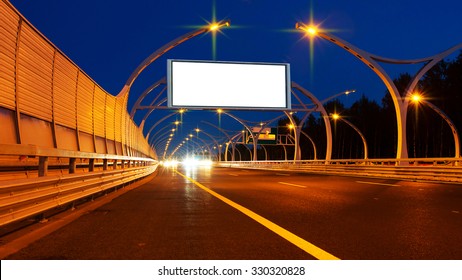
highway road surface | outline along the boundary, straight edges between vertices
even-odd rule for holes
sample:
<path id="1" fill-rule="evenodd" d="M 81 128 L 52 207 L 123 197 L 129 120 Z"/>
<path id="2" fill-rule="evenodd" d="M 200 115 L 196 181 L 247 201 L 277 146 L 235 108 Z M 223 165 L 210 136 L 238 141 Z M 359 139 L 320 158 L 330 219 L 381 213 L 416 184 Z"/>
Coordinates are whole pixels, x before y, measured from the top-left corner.
<path id="1" fill-rule="evenodd" d="M 71 223 L 51 233 L 8 257 L 10 259 L 188 259 L 394 259 L 462 259 L 462 185 L 428 183 L 354 177 L 346 177 L 270 171 L 203 167 L 193 168 L 161 168 L 158 175 L 149 182 L 122 195 L 94 210 L 89 211 Z"/>

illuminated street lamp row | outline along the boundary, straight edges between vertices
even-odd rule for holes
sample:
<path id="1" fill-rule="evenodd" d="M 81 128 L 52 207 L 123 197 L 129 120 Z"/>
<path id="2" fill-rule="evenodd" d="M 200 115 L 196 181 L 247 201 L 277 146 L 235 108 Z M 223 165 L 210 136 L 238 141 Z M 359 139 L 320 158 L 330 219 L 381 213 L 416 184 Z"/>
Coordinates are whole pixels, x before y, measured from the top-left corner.
<path id="1" fill-rule="evenodd" d="M 422 97 L 410 94 L 415 87 L 418 81 L 429 69 L 446 56 L 456 50 L 462 47 L 462 43 L 444 52 L 428 58 L 411 60 L 402 60 L 390 59 L 377 56 L 364 51 L 342 40 L 327 33 L 314 24 L 307 25 L 297 22 L 295 28 L 304 32 L 309 37 L 319 36 L 341 46 L 371 68 L 381 79 L 384 83 L 392 96 L 395 107 L 398 132 L 397 159 L 405 159 L 408 157 L 406 140 L 406 123 L 407 109 L 409 102 L 421 103 L 425 103 L 433 109 L 445 119 L 451 127 L 454 135 L 456 150 L 456 157 L 460 157 L 458 137 L 457 131 L 448 117 L 443 112 L 427 101 L 422 101 Z M 221 28 L 230 26 L 230 20 L 219 21 L 184 35 L 176 39 L 159 49 L 143 62 L 134 72 L 127 82 L 121 93 L 128 93 L 130 87 L 134 80 L 144 68 L 166 52 L 176 46 L 202 33 L 209 32 L 216 32 Z M 399 92 L 393 82 L 384 70 L 380 66 L 377 62 L 382 62 L 398 64 L 405 64 L 425 62 L 425 64 L 407 87 L 404 98 Z M 347 95 L 355 90 L 348 90 L 343 93 Z M 224 112 L 222 109 L 217 109 L 217 113 L 220 114 Z M 185 113 L 185 109 L 180 109 L 179 114 Z M 328 157 L 328 153 L 326 153 L 326 160 Z"/>

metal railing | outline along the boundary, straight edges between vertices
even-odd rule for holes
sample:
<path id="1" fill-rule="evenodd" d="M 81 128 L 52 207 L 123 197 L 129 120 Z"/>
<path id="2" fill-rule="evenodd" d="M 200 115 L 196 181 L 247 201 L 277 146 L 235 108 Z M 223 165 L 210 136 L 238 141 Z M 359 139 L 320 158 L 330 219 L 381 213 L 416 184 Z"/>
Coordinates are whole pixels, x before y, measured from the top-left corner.
<path id="1" fill-rule="evenodd" d="M 150 175 L 157 169 L 158 163 L 153 159 L 62 150 L 47 148 L 31 145 L 0 145 L 0 156 L 1 167 L 10 171 L 2 170 L 0 178 L 0 226 L 27 218 L 57 207 L 106 191 Z M 32 170 L 33 174 L 26 174 L 25 170 Z M 33 159 L 21 164 L 25 159 Z"/>
<path id="2" fill-rule="evenodd" d="M 433 181 L 438 182 L 443 182 L 462 183 L 462 159 L 448 158 L 415 158 L 406 160 L 388 159 L 360 159 L 338 160 L 331 160 L 327 162 L 323 160 L 280 161 L 250 161 L 242 162 L 238 161 L 232 162 L 222 162 L 216 163 L 216 166 L 225 167 L 243 168 L 292 171 L 320 174 L 351 176 L 363 176 L 381 178 Z"/>
<path id="3" fill-rule="evenodd" d="M 94 172 L 83 174 L 71 174 L 60 176 L 51 176 L 38 178 L 3 181 L 0 188 L 0 226 L 30 217 L 89 196 L 109 190 L 149 175 L 155 171 L 157 165 L 149 165 L 108 171 Z"/>

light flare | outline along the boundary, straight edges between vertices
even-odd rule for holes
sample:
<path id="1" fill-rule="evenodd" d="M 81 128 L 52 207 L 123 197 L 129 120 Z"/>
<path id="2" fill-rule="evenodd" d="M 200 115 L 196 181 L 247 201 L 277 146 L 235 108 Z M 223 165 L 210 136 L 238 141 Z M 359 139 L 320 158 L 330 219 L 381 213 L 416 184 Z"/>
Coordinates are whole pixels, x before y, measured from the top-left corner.
<path id="1" fill-rule="evenodd" d="M 418 103 L 422 100 L 422 96 L 418 93 L 414 93 L 411 97 L 411 99 L 414 103 Z"/>

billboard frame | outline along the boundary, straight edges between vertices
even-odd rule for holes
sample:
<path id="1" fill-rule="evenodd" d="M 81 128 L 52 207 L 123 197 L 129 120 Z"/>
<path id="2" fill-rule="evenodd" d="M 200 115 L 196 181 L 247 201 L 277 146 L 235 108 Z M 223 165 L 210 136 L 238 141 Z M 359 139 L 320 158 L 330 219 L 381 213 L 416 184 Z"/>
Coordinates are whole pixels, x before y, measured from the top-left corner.
<path id="1" fill-rule="evenodd" d="M 167 59 L 167 106 L 170 108 L 183 109 L 181 108 L 196 110 L 222 109 L 233 110 L 257 110 L 274 111 L 291 110 L 291 91 L 290 68 L 290 64 L 288 63 L 253 62 L 231 61 L 218 61 L 198 60 L 176 59 Z M 266 65 L 270 65 L 285 66 L 285 102 L 286 106 L 282 107 L 252 107 L 250 106 L 246 107 L 234 106 L 202 106 L 180 105 L 173 105 L 173 62 L 204 63 L 231 64 Z"/>

